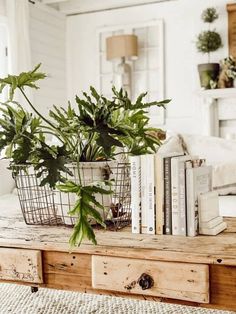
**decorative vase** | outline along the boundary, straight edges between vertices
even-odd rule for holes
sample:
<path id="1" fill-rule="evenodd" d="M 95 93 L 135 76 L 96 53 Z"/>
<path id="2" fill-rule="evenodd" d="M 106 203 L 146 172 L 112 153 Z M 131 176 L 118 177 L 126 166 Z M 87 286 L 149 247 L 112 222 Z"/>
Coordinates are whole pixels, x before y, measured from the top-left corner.
<path id="1" fill-rule="evenodd" d="M 198 67 L 199 74 L 200 78 L 200 82 L 201 86 L 202 87 L 206 89 L 211 89 L 212 87 L 211 82 L 216 82 L 218 78 L 219 74 L 220 66 L 218 63 L 208 63 L 206 64 L 199 64 Z"/>

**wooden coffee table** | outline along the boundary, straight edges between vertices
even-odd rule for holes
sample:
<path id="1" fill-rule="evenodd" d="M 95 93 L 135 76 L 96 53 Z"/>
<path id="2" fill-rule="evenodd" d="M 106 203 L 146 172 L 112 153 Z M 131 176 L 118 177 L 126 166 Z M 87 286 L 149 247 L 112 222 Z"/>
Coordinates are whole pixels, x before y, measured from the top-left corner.
<path id="1" fill-rule="evenodd" d="M 60 227 L 32 226 L 26 225 L 20 215 L 14 216 L 0 214 L 0 278 L 2 282 L 25 284 L 35 288 L 40 287 L 74 290 L 83 292 L 98 293 L 120 296 L 186 304 L 197 306 L 236 310 L 236 219 L 226 219 L 229 228 L 223 233 L 217 236 L 202 236 L 194 237 L 137 235 L 131 234 L 129 230 L 123 230 L 118 232 L 102 231 L 97 231 L 98 246 L 86 242 L 78 248 L 74 248 L 70 251 L 68 240 L 71 232 L 70 228 Z"/>

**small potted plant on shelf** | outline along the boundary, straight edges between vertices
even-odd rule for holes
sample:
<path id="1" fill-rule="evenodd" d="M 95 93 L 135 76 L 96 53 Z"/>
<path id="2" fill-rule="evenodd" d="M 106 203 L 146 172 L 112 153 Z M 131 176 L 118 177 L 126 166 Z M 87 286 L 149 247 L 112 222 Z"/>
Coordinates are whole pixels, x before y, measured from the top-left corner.
<path id="1" fill-rule="evenodd" d="M 208 89 L 213 88 L 217 88 L 217 82 L 220 68 L 219 63 L 210 63 L 210 53 L 215 51 L 222 47 L 222 42 L 220 34 L 214 30 L 210 30 L 210 25 L 218 18 L 218 14 L 215 8 L 208 8 L 203 11 L 201 17 L 204 23 L 209 23 L 209 29 L 200 33 L 197 38 L 196 46 L 198 51 L 204 54 L 208 54 L 208 63 L 200 64 L 199 63 L 198 68 L 200 79 L 201 87 Z"/>
<path id="2" fill-rule="evenodd" d="M 23 167 L 29 165 L 36 175 L 35 180 L 40 180 L 40 186 L 46 189 L 51 196 L 50 189 L 59 190 L 63 193 L 74 194 L 75 200 L 69 209 L 69 214 L 75 218 L 73 231 L 70 241 L 71 245 L 80 244 L 85 236 L 96 245 L 96 240 L 91 219 L 104 226 L 104 219 L 99 211 L 105 207 L 96 196 L 98 194 L 103 196 L 111 194 L 112 184 L 109 178 L 109 171 L 104 173 L 104 179 L 102 183 L 94 182 L 94 178 L 88 183 L 83 182 L 81 167 L 82 162 L 107 162 L 116 158 L 121 152 L 127 155 L 137 155 L 155 152 L 161 144 L 164 132 L 159 129 L 149 127 L 147 111 L 151 106 L 164 107 L 170 100 L 145 102 L 146 93 L 141 94 L 132 104 L 125 91 L 113 89 L 113 99 L 108 99 L 101 95 L 91 86 L 89 94 L 83 92 L 83 98 L 76 96 L 76 103 L 73 107 L 69 102 L 67 108 L 59 108 L 55 106 L 49 113 L 49 117 L 44 117 L 26 95 L 25 89 L 28 87 L 38 89 L 36 82 L 47 77 L 44 73 L 39 72 L 39 64 L 34 70 L 17 75 L 10 75 L 0 80 L 0 93 L 5 87 L 9 87 L 9 100 L 0 104 L 0 152 L 4 150 L 6 158 L 10 158 L 10 166 L 15 176 L 21 171 L 29 171 Z M 14 101 L 14 94 L 16 90 L 20 91 L 31 108 L 33 113 L 27 112 L 20 104 Z M 40 197 L 41 189 L 34 185 L 35 198 Z M 48 141 L 49 135 L 58 140 L 56 145 Z M 111 210 L 116 211 L 120 204 L 115 204 Z M 34 207 L 32 198 L 29 206 Z M 43 210 L 49 211 L 48 204 Z M 77 165 L 71 168 L 70 164 Z"/>
<path id="3" fill-rule="evenodd" d="M 230 56 L 225 58 L 220 61 L 220 71 L 218 83 L 218 88 L 229 88 L 234 86 L 234 80 L 236 77 L 236 62 L 233 56 Z"/>

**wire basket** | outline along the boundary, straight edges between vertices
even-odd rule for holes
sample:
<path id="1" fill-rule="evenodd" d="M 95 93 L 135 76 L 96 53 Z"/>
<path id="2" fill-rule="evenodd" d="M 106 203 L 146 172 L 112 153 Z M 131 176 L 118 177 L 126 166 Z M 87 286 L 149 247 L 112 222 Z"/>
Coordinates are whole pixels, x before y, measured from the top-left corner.
<path id="1" fill-rule="evenodd" d="M 49 185 L 40 186 L 43 177 L 37 178 L 36 173 L 32 166 L 24 166 L 20 165 L 15 167 L 15 180 L 22 212 L 26 224 L 35 225 L 56 225 L 73 226 L 78 218 L 67 213 L 72 209 L 76 201 L 76 195 L 72 193 L 65 193 L 58 190 L 50 188 Z M 96 182 L 104 183 L 104 179 L 111 181 L 111 186 L 112 194 L 107 195 L 95 194 L 95 199 L 104 206 L 104 210 L 98 209 L 109 229 L 116 230 L 128 225 L 131 223 L 131 209 L 130 205 L 131 201 L 130 190 L 130 165 L 127 163 L 119 163 L 115 161 L 109 162 L 88 162 L 80 163 L 80 175 L 83 185 L 87 185 Z M 71 164 L 68 167 L 73 174 L 73 176 L 66 175 L 68 180 L 78 183 L 78 172 L 76 164 Z M 91 220 L 90 222 L 96 228 L 95 221 Z"/>

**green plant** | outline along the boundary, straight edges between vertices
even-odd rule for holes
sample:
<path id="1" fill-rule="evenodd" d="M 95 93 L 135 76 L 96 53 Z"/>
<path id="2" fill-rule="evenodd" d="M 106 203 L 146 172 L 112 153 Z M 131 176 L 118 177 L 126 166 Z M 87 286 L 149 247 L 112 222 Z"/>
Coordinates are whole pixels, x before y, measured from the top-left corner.
<path id="1" fill-rule="evenodd" d="M 210 7 L 210 8 L 205 9 L 202 13 L 201 17 L 204 22 L 207 23 L 211 23 L 215 21 L 219 16 L 215 8 L 214 7 Z"/>
<path id="2" fill-rule="evenodd" d="M 202 19 L 205 23 L 209 23 L 209 29 L 200 33 L 197 38 L 196 45 L 198 51 L 203 53 L 207 53 L 208 55 L 208 64 L 210 61 L 210 53 L 215 51 L 221 47 L 222 47 L 222 40 L 220 34 L 218 33 L 214 30 L 210 30 L 210 24 L 214 22 L 218 17 L 218 15 L 215 8 L 208 8 L 202 12 Z"/>
<path id="3" fill-rule="evenodd" d="M 213 31 L 203 31 L 203 32 L 199 34 L 197 43 L 196 44 L 198 51 L 203 53 L 207 53 L 212 52 L 218 49 L 222 44 L 220 35 L 217 32 Z"/>
<path id="4" fill-rule="evenodd" d="M 29 164 L 33 165 L 38 177 L 42 178 L 41 185 L 47 184 L 64 192 L 76 194 L 77 200 L 74 207 L 70 210 L 70 214 L 76 216 L 77 220 L 70 241 L 71 245 L 80 244 L 85 236 L 96 245 L 95 235 L 92 227 L 89 223 L 90 218 L 95 219 L 99 224 L 104 225 L 101 215 L 95 208 L 103 208 L 101 204 L 95 198 L 96 193 L 106 194 L 111 193 L 110 189 L 94 184 L 83 186 L 80 176 L 80 161 L 86 161 L 107 160 L 114 159 L 118 153 L 117 148 L 124 150 L 128 154 L 137 155 L 155 152 L 160 145 L 163 134 L 162 130 L 149 127 L 147 111 L 151 106 L 164 107 L 170 100 L 165 100 L 158 102 L 145 102 L 146 93 L 140 94 L 135 103 L 131 103 L 126 92 L 122 90 L 118 91 L 113 87 L 113 98 L 110 100 L 99 94 L 94 88 L 90 86 L 90 95 L 84 92 L 82 98 L 76 96 L 74 108 L 69 102 L 67 108 L 59 108 L 55 106 L 49 113 L 49 119 L 42 116 L 26 95 L 24 88 L 28 87 L 37 89 L 36 81 L 47 77 L 44 73 L 39 72 L 39 64 L 34 70 L 17 75 L 10 75 L 0 80 L 0 93 L 5 87 L 9 87 L 9 100 L 1 104 L 0 131 L 0 152 L 5 149 L 5 156 L 11 160 L 11 168 L 15 171 L 14 166 Z M 22 93 L 34 113 L 27 113 L 19 103 L 14 101 L 14 93 L 17 89 Z M 67 179 L 66 175 L 72 175 L 67 165 L 72 162 L 77 162 L 79 185 Z M 48 135 L 56 137 L 61 144 L 55 145 L 49 145 L 46 139 Z M 109 186 L 109 181 L 104 184 Z"/>

